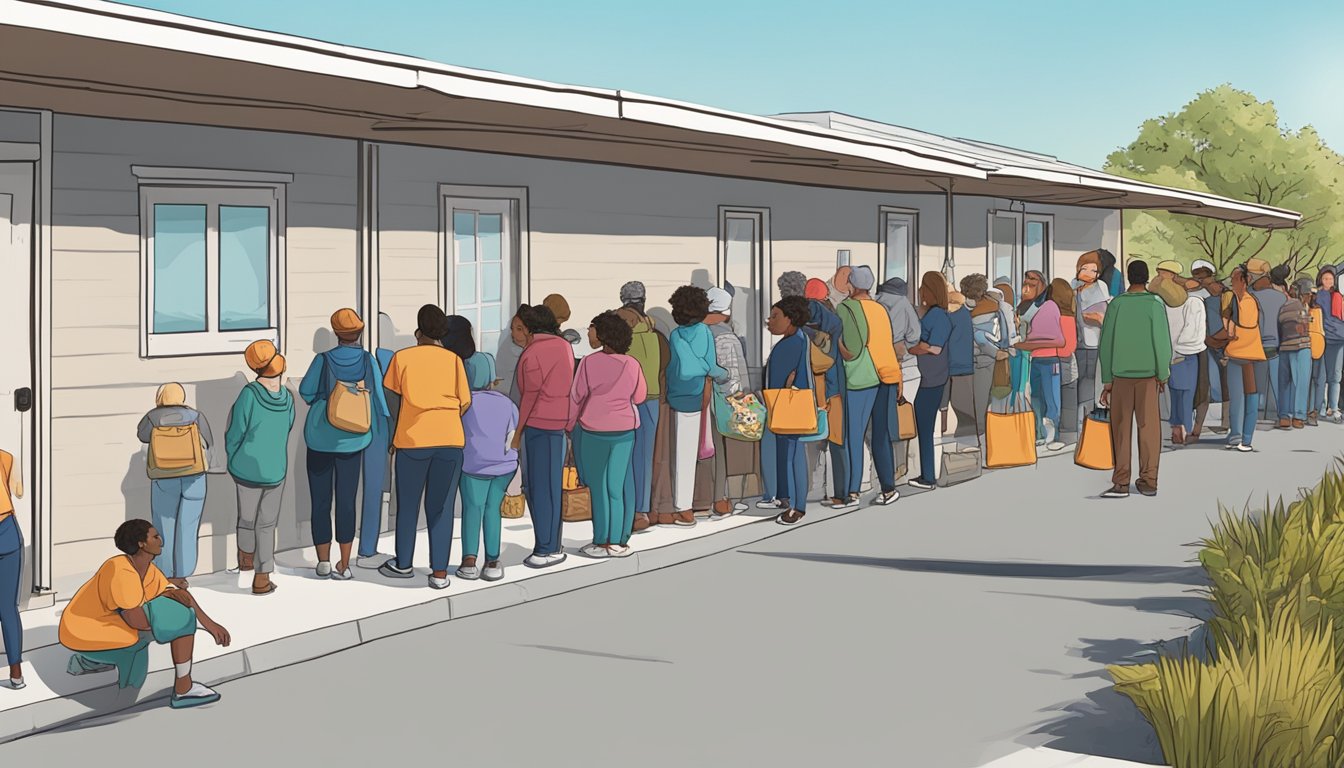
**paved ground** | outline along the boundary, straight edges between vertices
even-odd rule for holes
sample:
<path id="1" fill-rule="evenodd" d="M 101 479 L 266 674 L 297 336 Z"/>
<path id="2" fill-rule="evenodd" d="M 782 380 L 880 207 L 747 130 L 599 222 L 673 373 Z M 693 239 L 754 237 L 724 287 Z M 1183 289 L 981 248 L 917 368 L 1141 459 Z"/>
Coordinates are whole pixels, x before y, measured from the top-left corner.
<path id="1" fill-rule="evenodd" d="M 1210 445 L 1164 454 L 1160 497 L 1107 502 L 1096 498 L 1108 478 L 1053 458 L 1032 469 L 994 473 L 967 485 L 906 497 L 892 507 L 871 509 L 688 564 L 414 632 L 222 686 L 225 700 L 210 708 L 181 714 L 157 706 L 0 746 L 0 761 L 16 765 L 61 765 L 114 748 L 198 751 L 205 765 L 278 758 L 290 764 L 424 759 L 500 767 L 541 759 L 555 765 L 898 765 L 970 768 L 1033 746 L 1160 763 L 1151 732 L 1127 701 L 1110 693 L 1101 665 L 1135 658 L 1153 641 L 1186 635 L 1202 605 L 1191 543 L 1205 535 L 1218 498 L 1231 504 L 1308 485 L 1332 459 L 1344 428 L 1327 426 L 1293 434 L 1261 433 L 1255 454 L 1229 454 Z"/>

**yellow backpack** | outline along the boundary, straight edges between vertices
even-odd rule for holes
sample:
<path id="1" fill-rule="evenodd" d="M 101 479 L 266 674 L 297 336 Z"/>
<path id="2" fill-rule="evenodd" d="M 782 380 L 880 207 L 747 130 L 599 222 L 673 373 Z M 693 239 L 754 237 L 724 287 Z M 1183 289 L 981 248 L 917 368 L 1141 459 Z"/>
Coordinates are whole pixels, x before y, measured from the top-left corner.
<path id="1" fill-rule="evenodd" d="M 204 454 L 198 425 L 194 423 L 189 425 L 165 426 L 154 427 L 150 435 L 148 467 L 153 470 L 165 471 L 187 475 L 204 473 L 206 469 Z"/>

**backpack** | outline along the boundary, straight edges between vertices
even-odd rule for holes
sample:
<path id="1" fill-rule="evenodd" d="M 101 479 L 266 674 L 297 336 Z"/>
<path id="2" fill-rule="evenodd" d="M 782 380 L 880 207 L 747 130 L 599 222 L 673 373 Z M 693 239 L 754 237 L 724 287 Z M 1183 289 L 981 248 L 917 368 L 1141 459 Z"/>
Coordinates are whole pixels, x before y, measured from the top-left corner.
<path id="1" fill-rule="evenodd" d="M 152 470 L 173 472 L 185 475 L 200 474 L 206 472 L 206 464 L 198 425 L 194 422 L 188 425 L 161 426 L 152 428 L 149 446 L 148 467 Z"/>
<path id="2" fill-rule="evenodd" d="M 836 362 L 830 354 L 832 342 L 830 334 L 818 330 L 810 334 L 810 362 L 812 373 L 817 376 L 823 375 L 830 371 Z"/>
<path id="3" fill-rule="evenodd" d="M 365 376 L 360 382 L 343 382 L 335 379 L 334 368 L 328 354 L 323 353 L 324 379 L 329 383 L 326 411 L 328 423 L 336 429 L 354 434 L 368 434 L 371 428 L 372 419 L 371 415 L 372 393 L 367 387 L 370 369 L 366 353 L 365 358 Z"/>

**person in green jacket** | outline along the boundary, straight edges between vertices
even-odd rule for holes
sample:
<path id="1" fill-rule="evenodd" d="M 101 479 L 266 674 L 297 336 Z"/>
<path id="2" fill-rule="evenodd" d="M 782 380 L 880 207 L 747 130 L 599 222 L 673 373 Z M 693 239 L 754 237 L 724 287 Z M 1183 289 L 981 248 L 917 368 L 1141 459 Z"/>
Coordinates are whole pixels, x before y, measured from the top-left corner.
<path id="1" fill-rule="evenodd" d="M 270 576 L 274 569 L 275 531 L 280 515 L 282 485 L 287 475 L 288 439 L 295 420 L 293 395 L 281 386 L 280 378 L 286 369 L 286 360 L 269 340 L 260 340 L 249 345 L 245 352 L 246 364 L 258 378 L 244 387 L 231 409 L 225 438 L 229 472 L 236 482 L 238 506 L 238 571 L 254 571 L 252 590 L 253 595 L 270 595 L 277 588 Z"/>
<path id="2" fill-rule="evenodd" d="M 1161 439 L 1159 397 L 1169 378 L 1172 350 L 1165 304 L 1159 297 L 1147 290 L 1149 271 L 1145 263 L 1137 260 L 1129 263 L 1126 271 L 1130 286 L 1127 292 L 1111 300 L 1106 310 L 1101 332 L 1098 361 L 1104 386 L 1099 400 L 1101 407 L 1109 407 L 1114 460 L 1112 487 L 1101 495 L 1105 498 L 1128 498 L 1132 465 L 1131 444 L 1131 424 L 1137 420 L 1140 470 L 1136 488 L 1144 496 L 1156 496 Z"/>

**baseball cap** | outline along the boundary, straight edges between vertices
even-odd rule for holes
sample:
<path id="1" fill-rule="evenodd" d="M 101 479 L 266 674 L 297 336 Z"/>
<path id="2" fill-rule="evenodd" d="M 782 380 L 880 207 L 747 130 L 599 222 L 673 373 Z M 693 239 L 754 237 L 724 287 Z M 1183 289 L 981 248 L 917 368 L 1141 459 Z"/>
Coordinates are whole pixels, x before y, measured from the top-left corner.
<path id="1" fill-rule="evenodd" d="M 1172 273 L 1178 276 L 1183 276 L 1183 268 L 1179 261 L 1172 260 L 1164 260 L 1157 264 L 1155 268 L 1158 271 L 1164 271 Z"/>
<path id="2" fill-rule="evenodd" d="M 245 360 L 248 368 L 262 378 L 271 378 L 281 375 L 286 370 L 286 361 L 271 341 L 267 340 L 259 340 L 251 343 L 245 350 Z"/>
<path id="3" fill-rule="evenodd" d="M 707 292 L 707 296 L 709 303 L 708 309 L 710 313 L 725 314 L 731 314 L 732 296 L 726 290 L 716 287 L 711 287 Z"/>
<path id="4" fill-rule="evenodd" d="M 1190 269 L 1191 273 L 1199 270 L 1204 269 L 1215 275 L 1218 273 L 1212 262 L 1202 259 L 1192 262 Z"/>

